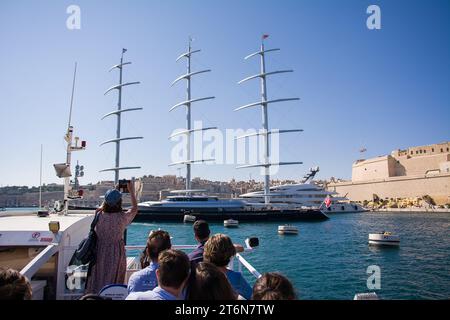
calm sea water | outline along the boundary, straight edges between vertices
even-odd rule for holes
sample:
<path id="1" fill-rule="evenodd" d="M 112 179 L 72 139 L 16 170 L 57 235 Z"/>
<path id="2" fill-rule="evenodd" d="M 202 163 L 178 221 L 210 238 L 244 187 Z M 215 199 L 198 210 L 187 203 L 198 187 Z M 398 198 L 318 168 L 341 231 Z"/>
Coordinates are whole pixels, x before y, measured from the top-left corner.
<path id="1" fill-rule="evenodd" d="M 260 246 L 252 252 L 244 253 L 244 257 L 260 272 L 279 271 L 286 275 L 293 283 L 301 299 L 353 299 L 354 293 L 375 291 L 383 299 L 439 299 L 450 298 L 450 214 L 396 213 L 363 213 L 359 214 L 334 214 L 329 220 L 322 222 L 293 222 L 299 229 L 299 234 L 295 236 L 282 236 L 277 234 L 278 223 L 241 223 L 239 228 L 233 229 L 224 228 L 222 224 L 212 223 L 210 227 L 213 233 L 224 233 L 229 235 L 235 243 L 243 243 L 246 237 L 255 236 L 260 239 Z M 160 228 L 169 232 L 173 238 L 172 244 L 195 244 L 191 224 L 175 223 L 133 223 L 128 230 L 128 245 L 144 245 L 149 231 Z M 401 244 L 399 248 L 379 248 L 368 246 L 368 234 L 386 230 L 394 232 L 400 236 Z M 371 290 L 367 289 L 367 268 L 370 264 L 381 267 L 381 290 Z M 243 272 L 252 285 L 255 280 L 248 272 Z"/>

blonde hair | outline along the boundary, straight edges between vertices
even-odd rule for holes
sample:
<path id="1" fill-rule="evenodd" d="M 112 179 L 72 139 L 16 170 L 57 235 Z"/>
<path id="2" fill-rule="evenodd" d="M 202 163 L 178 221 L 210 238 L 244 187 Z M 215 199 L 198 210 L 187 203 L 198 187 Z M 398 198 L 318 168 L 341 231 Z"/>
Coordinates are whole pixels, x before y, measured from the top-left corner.
<path id="1" fill-rule="evenodd" d="M 231 240 L 227 235 L 223 234 L 215 234 L 205 243 L 204 248 L 204 261 L 212 263 L 219 267 L 223 267 L 228 265 L 231 258 L 236 254 L 236 250 Z"/>

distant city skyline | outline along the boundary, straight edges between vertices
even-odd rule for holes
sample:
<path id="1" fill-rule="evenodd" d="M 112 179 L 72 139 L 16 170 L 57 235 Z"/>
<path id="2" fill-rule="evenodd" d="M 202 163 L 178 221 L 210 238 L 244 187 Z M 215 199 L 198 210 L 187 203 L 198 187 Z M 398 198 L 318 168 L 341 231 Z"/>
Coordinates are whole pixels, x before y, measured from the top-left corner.
<path id="1" fill-rule="evenodd" d="M 0 6 L 0 36 L 3 42 L 0 57 L 0 131 L 2 150 L 0 161 L 0 185 L 22 185 L 35 186 L 39 184 L 40 144 L 44 146 L 43 167 L 43 183 L 63 183 L 54 173 L 53 164 L 65 162 L 65 134 L 68 116 L 74 62 L 78 64 L 72 121 L 76 135 L 87 142 L 87 151 L 73 153 L 73 166 L 78 161 L 85 166 L 85 176 L 79 180 L 81 184 L 113 179 L 113 173 L 98 172 L 114 165 L 114 145 L 99 146 L 101 142 L 115 137 L 115 121 L 111 119 L 100 120 L 101 116 L 115 109 L 117 94 L 103 95 L 106 89 L 118 83 L 118 73 L 107 69 L 119 62 L 122 48 L 127 48 L 126 60 L 133 63 L 124 70 L 124 81 L 141 81 L 140 85 L 124 89 L 123 107 L 144 107 L 143 111 L 123 115 L 122 130 L 124 136 L 144 136 L 143 140 L 122 143 L 121 165 L 142 165 L 140 170 L 121 172 L 122 177 L 150 175 L 184 175 L 184 168 L 170 167 L 172 148 L 176 145 L 167 138 L 174 130 L 185 127 L 185 112 L 179 109 L 169 113 L 169 108 L 185 98 L 185 87 L 181 84 L 170 87 L 172 81 L 186 72 L 184 62 L 175 62 L 175 58 L 186 50 L 189 36 L 194 37 L 193 48 L 203 50 L 193 58 L 193 70 L 212 69 L 212 71 L 193 80 L 194 97 L 216 96 L 215 100 L 200 103 L 192 108 L 193 120 L 202 120 L 204 127 L 216 126 L 220 129 L 261 129 L 261 113 L 259 107 L 233 113 L 234 108 L 259 100 L 260 90 L 258 81 L 237 85 L 239 80 L 259 72 L 259 61 L 242 59 L 247 55 L 258 50 L 262 35 L 267 33 L 266 48 L 282 48 L 267 57 L 267 70 L 291 69 L 295 72 L 274 76 L 268 80 L 268 98 L 298 97 L 302 100 L 269 107 L 270 127 L 284 129 L 302 128 L 304 132 L 280 136 L 280 161 L 302 161 L 304 165 L 282 167 L 273 179 L 300 179 L 311 167 L 320 166 L 318 179 L 351 178 L 351 165 L 357 158 L 389 154 L 392 150 L 449 141 L 448 122 L 450 115 L 450 2 L 436 0 L 432 5 L 425 1 L 255 1 L 89 1 L 1 1 Z M 236 165 L 197 164 L 192 167 L 192 177 L 224 181 L 253 179 L 263 181 L 258 169 L 235 169 Z M 367 8 L 375 3 L 381 9 L 381 30 L 367 29 Z M 70 15 L 66 10 L 71 4 L 80 7 L 80 29 L 68 29 L 66 22 Z"/>

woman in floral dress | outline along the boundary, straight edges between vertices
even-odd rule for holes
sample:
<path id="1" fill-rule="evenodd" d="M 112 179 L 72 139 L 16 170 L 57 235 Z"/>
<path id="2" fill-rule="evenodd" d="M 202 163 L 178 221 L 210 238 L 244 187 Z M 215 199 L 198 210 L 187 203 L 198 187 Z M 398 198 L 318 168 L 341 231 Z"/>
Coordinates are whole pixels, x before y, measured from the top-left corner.
<path id="1" fill-rule="evenodd" d="M 122 194 L 116 189 L 111 189 L 106 192 L 104 202 L 101 208 L 95 211 L 100 214 L 95 230 L 97 235 L 96 260 L 93 266 L 90 266 L 90 271 L 87 282 L 86 293 L 98 294 L 103 287 L 110 284 L 124 284 L 126 272 L 126 258 L 124 237 L 124 233 L 128 225 L 132 222 L 138 211 L 137 206 L 137 202 L 134 187 L 134 183 L 128 182 L 128 189 L 130 193 L 132 208 L 126 211 L 122 211 Z"/>

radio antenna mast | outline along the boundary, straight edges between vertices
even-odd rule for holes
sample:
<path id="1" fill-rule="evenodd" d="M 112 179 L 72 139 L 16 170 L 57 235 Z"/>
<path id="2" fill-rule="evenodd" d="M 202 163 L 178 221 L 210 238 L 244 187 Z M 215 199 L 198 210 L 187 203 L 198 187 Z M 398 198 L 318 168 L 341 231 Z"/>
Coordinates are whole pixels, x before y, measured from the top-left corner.
<path id="1" fill-rule="evenodd" d="M 56 173 L 59 178 L 64 178 L 64 197 L 63 208 L 58 207 L 58 211 L 61 209 L 63 214 L 67 214 L 69 206 L 69 201 L 75 199 L 79 199 L 82 197 L 77 194 L 74 194 L 70 185 L 71 169 L 71 156 L 73 151 L 85 150 L 86 146 L 86 141 L 81 141 L 80 146 L 78 143 L 80 138 L 76 137 L 73 137 L 73 133 L 74 129 L 71 123 L 72 112 L 76 79 L 77 67 L 77 63 L 75 62 L 74 74 L 73 78 L 71 98 L 70 105 L 68 125 L 67 132 L 64 138 L 67 143 L 66 152 L 66 162 L 59 164 L 54 164 L 54 166 Z"/>

